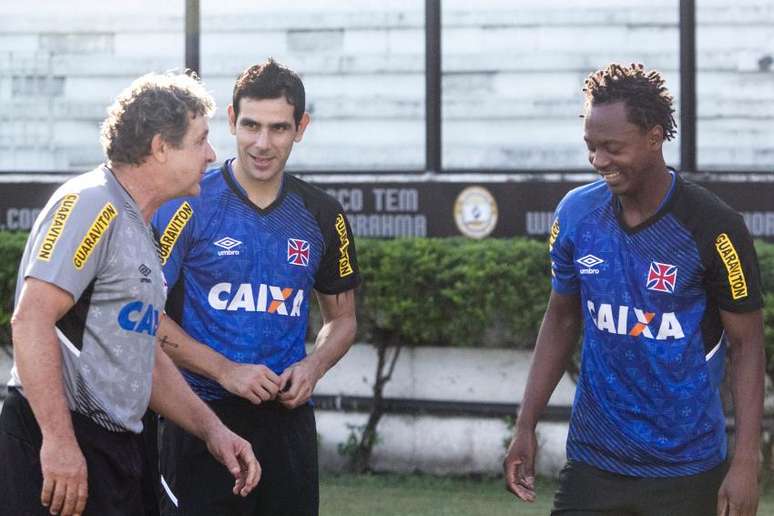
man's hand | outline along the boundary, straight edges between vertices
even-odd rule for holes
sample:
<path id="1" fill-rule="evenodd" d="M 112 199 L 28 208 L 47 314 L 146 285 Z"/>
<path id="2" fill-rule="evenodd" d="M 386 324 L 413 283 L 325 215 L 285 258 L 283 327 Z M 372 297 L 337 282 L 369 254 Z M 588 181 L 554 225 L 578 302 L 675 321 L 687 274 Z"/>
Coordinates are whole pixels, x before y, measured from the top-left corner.
<path id="1" fill-rule="evenodd" d="M 221 423 L 206 437 L 205 441 L 210 452 L 218 461 L 225 465 L 236 480 L 232 492 L 236 495 L 246 496 L 254 489 L 261 477 L 261 468 L 249 443 L 231 431 Z"/>
<path id="2" fill-rule="evenodd" d="M 256 405 L 274 399 L 280 390 L 281 386 L 281 380 L 273 371 L 264 365 L 242 364 L 231 362 L 217 380 L 223 388 L 232 393 L 248 400 Z"/>
<path id="3" fill-rule="evenodd" d="M 756 516 L 759 497 L 758 478 L 758 466 L 757 461 L 751 461 L 747 463 L 732 461 L 731 466 L 719 490 L 718 495 L 717 516 Z"/>
<path id="4" fill-rule="evenodd" d="M 724 516 L 747 516 L 756 514 L 759 496 L 758 485 L 758 475 L 764 392 L 765 364 L 763 318 L 761 309 L 751 312 L 737 313 L 720 310 L 720 315 L 729 343 L 728 350 L 730 361 L 731 391 L 733 395 L 735 419 L 735 445 L 730 467 L 718 492 L 717 514 Z"/>
<path id="5" fill-rule="evenodd" d="M 62 516 L 77 516 L 83 513 L 86 504 L 88 492 L 86 461 L 75 439 L 58 440 L 44 437 L 40 453 L 41 467 L 43 478 L 43 485 L 41 493 L 41 501 L 42 505 L 49 508 L 50 514 L 58 514 Z"/>
<path id="6" fill-rule="evenodd" d="M 308 358 L 294 364 L 285 370 L 280 377 L 280 391 L 278 398 L 281 404 L 290 409 L 295 408 L 307 402 L 310 398 L 317 383 L 321 376 L 315 367 Z"/>
<path id="7" fill-rule="evenodd" d="M 56 324 L 74 305 L 72 294 L 55 285 L 29 276 L 24 281 L 11 322 L 16 366 L 28 401 L 40 428 L 42 439 L 40 462 L 43 480 L 40 501 L 52 514 L 79 515 L 83 512 L 88 494 L 86 461 L 74 435 L 70 410 L 66 401 L 60 344 L 55 331 Z M 0 508 L 1 513 L 7 508 Z"/>
<path id="8" fill-rule="evenodd" d="M 517 431 L 508 449 L 503 465 L 506 483 L 506 489 L 514 494 L 523 501 L 534 502 L 535 498 L 534 481 L 534 466 L 537 444 L 534 430 L 530 431 Z"/>
<path id="9" fill-rule="evenodd" d="M 234 494 L 245 496 L 251 492 L 257 484 L 261 475 L 261 470 L 250 444 L 227 428 L 210 408 L 192 391 L 167 353 L 157 352 L 153 375 L 153 387 L 151 393 L 150 408 L 204 441 L 213 457 L 226 466 L 236 480 L 233 489 Z"/>

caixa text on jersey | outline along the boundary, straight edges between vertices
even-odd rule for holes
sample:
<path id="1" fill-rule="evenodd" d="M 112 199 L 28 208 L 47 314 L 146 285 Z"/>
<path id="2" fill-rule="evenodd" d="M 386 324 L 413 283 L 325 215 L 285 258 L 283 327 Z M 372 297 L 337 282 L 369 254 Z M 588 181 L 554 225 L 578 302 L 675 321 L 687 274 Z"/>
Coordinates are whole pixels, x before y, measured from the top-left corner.
<path id="1" fill-rule="evenodd" d="M 294 317 L 300 316 L 301 308 L 304 297 L 304 290 L 263 284 L 254 285 L 249 283 L 243 283 L 236 286 L 227 282 L 222 282 L 214 285 L 210 290 L 208 296 L 209 305 L 216 310 L 238 311 L 236 310 L 263 312 Z M 286 303 L 290 303 L 290 312 Z"/>

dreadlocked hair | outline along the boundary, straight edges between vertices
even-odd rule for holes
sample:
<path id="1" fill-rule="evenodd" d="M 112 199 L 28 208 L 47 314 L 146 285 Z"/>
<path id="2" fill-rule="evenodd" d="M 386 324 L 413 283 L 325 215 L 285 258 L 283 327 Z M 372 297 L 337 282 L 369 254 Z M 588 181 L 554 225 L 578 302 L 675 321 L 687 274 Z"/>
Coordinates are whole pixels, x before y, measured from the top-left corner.
<path id="1" fill-rule="evenodd" d="M 617 64 L 610 64 L 605 68 L 591 74 L 585 79 L 583 91 L 586 97 L 586 111 L 593 105 L 606 104 L 622 101 L 626 104 L 629 121 L 647 131 L 656 125 L 663 126 L 665 140 L 671 140 L 676 134 L 676 125 L 674 117 L 673 98 L 665 86 L 665 80 L 659 72 L 654 70 L 646 72 L 642 64 L 632 64 L 627 67 Z"/>

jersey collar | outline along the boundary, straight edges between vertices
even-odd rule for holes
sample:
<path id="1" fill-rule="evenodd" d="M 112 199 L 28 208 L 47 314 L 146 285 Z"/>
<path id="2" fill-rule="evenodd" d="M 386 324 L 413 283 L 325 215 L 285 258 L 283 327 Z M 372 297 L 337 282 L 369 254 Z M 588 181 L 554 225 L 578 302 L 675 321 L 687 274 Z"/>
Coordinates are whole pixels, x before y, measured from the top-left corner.
<path id="1" fill-rule="evenodd" d="M 102 171 L 110 188 L 119 196 L 124 199 L 125 205 L 135 212 L 144 225 L 148 226 L 149 224 L 145 222 L 140 209 L 136 201 L 120 182 L 111 168 L 106 164 L 102 164 Z"/>
<path id="2" fill-rule="evenodd" d="M 246 204 L 258 212 L 262 214 L 268 213 L 281 204 L 286 193 L 286 179 L 283 171 L 281 185 L 277 197 L 272 203 L 265 208 L 261 208 L 252 202 L 249 198 L 246 191 L 236 179 L 233 170 L 233 164 L 235 157 L 225 161 L 221 168 L 221 172 L 226 182 L 232 191 Z"/>
<path id="3" fill-rule="evenodd" d="M 615 195 L 611 193 L 611 202 L 613 210 L 619 225 L 627 234 L 633 234 L 647 228 L 657 222 L 671 210 L 674 200 L 678 195 L 682 187 L 682 180 L 674 169 L 667 167 L 667 169 L 671 175 L 671 185 L 661 202 L 657 210 L 652 216 L 636 226 L 630 227 L 626 224 L 623 218 L 622 209 L 620 201 Z"/>

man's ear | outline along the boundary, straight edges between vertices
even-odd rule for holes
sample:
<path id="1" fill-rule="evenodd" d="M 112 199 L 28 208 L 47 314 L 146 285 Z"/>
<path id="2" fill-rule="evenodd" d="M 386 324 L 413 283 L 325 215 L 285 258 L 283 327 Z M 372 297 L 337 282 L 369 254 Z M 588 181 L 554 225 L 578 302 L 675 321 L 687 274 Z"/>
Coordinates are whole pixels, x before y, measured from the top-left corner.
<path id="1" fill-rule="evenodd" d="M 153 137 L 151 141 L 150 150 L 150 155 L 154 158 L 161 163 L 166 163 L 168 155 L 169 145 L 162 137 L 158 132 Z"/>
<path id="2" fill-rule="evenodd" d="M 304 112 L 298 126 L 297 132 L 294 140 L 296 143 L 300 142 L 303 138 L 304 133 L 307 127 L 311 121 L 311 117 L 308 112 Z"/>
<path id="3" fill-rule="evenodd" d="M 653 127 L 647 132 L 647 140 L 649 148 L 653 150 L 659 149 L 663 145 L 665 134 L 663 127 L 659 123 Z"/>
<path id="4" fill-rule="evenodd" d="M 234 135 L 236 134 L 236 114 L 232 104 L 229 104 L 227 108 L 228 121 L 231 134 Z"/>

